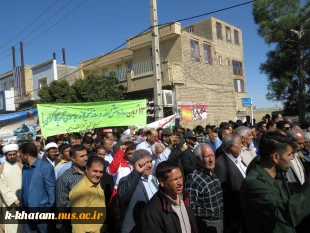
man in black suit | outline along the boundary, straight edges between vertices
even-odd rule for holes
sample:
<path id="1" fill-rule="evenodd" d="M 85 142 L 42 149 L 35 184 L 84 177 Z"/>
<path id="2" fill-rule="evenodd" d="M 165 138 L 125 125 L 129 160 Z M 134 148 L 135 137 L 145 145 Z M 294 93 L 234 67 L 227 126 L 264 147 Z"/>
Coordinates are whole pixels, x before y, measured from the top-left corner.
<path id="1" fill-rule="evenodd" d="M 186 178 L 188 174 L 192 172 L 196 167 L 197 165 L 197 161 L 195 156 L 194 149 L 195 148 L 197 139 L 195 135 L 192 131 L 186 131 L 184 136 L 187 146 L 188 146 L 186 150 L 184 150 L 181 158 L 182 164 L 184 170 L 184 174 L 185 178 Z"/>
<path id="2" fill-rule="evenodd" d="M 239 198 L 240 187 L 242 182 L 246 175 L 246 166 L 242 162 L 240 155 L 242 146 L 242 143 L 239 135 L 231 133 L 224 137 L 222 143 L 224 152 L 216 159 L 215 172 L 216 175 L 220 180 L 223 192 L 224 206 L 224 232 L 233 233 L 246 232 L 244 226 L 244 218 L 243 218 L 241 206 Z"/>

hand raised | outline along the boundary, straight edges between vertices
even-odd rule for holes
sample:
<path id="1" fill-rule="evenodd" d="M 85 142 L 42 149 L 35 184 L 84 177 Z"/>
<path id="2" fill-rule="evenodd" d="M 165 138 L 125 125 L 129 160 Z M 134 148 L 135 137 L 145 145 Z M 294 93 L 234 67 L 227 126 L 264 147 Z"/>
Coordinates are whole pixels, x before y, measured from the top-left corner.
<path id="1" fill-rule="evenodd" d="M 135 170 L 139 172 L 139 173 L 143 173 L 146 168 L 147 162 L 145 158 L 138 160 L 134 165 Z"/>

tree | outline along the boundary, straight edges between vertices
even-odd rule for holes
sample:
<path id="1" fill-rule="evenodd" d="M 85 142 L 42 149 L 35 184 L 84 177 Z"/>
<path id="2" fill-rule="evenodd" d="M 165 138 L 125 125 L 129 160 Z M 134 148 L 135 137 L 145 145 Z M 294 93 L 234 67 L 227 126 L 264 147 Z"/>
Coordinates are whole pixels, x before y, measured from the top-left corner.
<path id="1" fill-rule="evenodd" d="M 87 102 L 104 101 L 121 100 L 125 98 L 126 93 L 127 89 L 123 85 L 119 85 L 116 77 L 115 76 L 115 72 L 110 72 L 109 76 L 97 75 L 93 74 L 86 77 L 82 79 L 77 79 L 72 86 L 79 103 L 80 102 Z"/>
<path id="2" fill-rule="evenodd" d="M 39 100 L 35 101 L 35 104 L 56 103 L 65 103 L 88 102 L 104 101 L 121 100 L 126 97 L 126 89 L 123 85 L 119 85 L 115 73 L 111 73 L 109 76 L 99 75 L 90 75 L 84 78 L 77 79 L 70 87 L 69 83 L 66 80 L 52 81 L 49 86 L 45 86 L 38 91 Z"/>
<path id="3" fill-rule="evenodd" d="M 35 101 L 35 104 L 52 103 L 68 103 L 77 102 L 77 99 L 74 91 L 66 80 L 60 80 L 58 81 L 54 81 L 50 83 L 50 85 L 42 87 L 38 92 L 38 97 L 39 95 L 40 99 Z"/>
<path id="4" fill-rule="evenodd" d="M 310 71 L 309 69 L 310 65 L 310 13 L 310 1 L 303 5 L 300 0 L 276 0 L 270 1 L 262 0 L 258 0 L 253 3 L 253 12 L 255 23 L 259 25 L 258 30 L 259 35 L 263 37 L 266 43 L 274 45 L 275 49 L 267 53 L 267 61 L 260 66 L 261 71 L 267 75 L 269 80 L 267 99 L 278 101 L 283 101 L 285 105 L 285 109 L 298 113 L 300 122 L 305 119 L 306 108 L 310 108 L 306 104 L 306 100 L 309 99 L 309 87 L 307 87 Z"/>

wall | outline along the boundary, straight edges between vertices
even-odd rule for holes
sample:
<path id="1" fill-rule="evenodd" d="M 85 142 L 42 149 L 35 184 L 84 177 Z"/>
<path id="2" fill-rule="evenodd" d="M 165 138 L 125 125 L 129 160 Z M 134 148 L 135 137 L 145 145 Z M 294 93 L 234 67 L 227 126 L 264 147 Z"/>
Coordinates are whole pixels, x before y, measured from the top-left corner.
<path id="1" fill-rule="evenodd" d="M 33 79 L 33 88 L 35 89 L 34 93 L 34 97 L 35 99 L 39 99 L 38 92 L 38 84 L 39 79 L 47 77 L 47 82 L 48 84 L 52 82 L 54 79 L 54 75 L 53 64 L 52 62 L 47 64 L 46 64 L 42 66 L 37 67 L 39 68 L 34 67 L 32 71 Z"/>
<path id="2" fill-rule="evenodd" d="M 13 74 L 12 72 L 8 72 L 8 73 L 9 74 L 4 77 L 0 78 L 0 91 L 10 90 L 11 87 L 13 87 Z"/>
<path id="3" fill-rule="evenodd" d="M 34 91 L 32 90 L 36 89 L 34 87 L 32 71 L 32 66 L 25 65 L 25 70 L 24 68 L 25 76 L 25 93 L 29 95 L 33 101 L 34 98 Z"/>
<path id="4" fill-rule="evenodd" d="M 75 80 L 79 78 L 79 73 L 74 71 L 77 71 L 78 68 L 77 67 L 62 65 L 57 65 L 57 72 L 58 80 L 63 80 L 63 78 L 64 77 L 65 77 L 64 79 L 65 80 L 70 84 L 73 84 Z M 67 76 L 66 78 L 65 76 Z M 73 73 L 74 72 L 76 73 Z M 71 74 L 72 73 L 74 74 Z"/>
<path id="5" fill-rule="evenodd" d="M 208 118 L 204 120 L 192 122 L 187 124 L 190 127 L 200 124 L 202 125 L 219 123 L 223 121 L 234 120 L 236 115 L 236 106 L 234 93 L 234 89 L 232 81 L 232 70 L 231 66 L 223 65 L 219 65 L 216 60 L 212 60 L 212 64 L 208 64 L 204 62 L 204 55 L 203 42 L 212 45 L 212 41 L 206 39 L 183 31 L 182 35 L 183 49 L 183 58 L 184 64 L 183 73 L 185 81 L 185 85 L 177 85 L 177 101 L 182 101 L 203 102 L 207 104 L 208 108 Z M 190 41 L 191 39 L 199 42 L 200 62 L 192 61 Z M 213 59 L 214 57 L 214 51 L 212 47 L 211 52 Z"/>

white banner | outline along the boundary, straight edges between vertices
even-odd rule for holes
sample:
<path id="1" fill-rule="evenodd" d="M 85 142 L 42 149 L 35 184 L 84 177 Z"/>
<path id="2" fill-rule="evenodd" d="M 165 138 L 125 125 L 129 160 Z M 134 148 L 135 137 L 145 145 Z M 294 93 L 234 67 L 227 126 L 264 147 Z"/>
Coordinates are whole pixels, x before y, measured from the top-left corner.
<path id="1" fill-rule="evenodd" d="M 175 122 L 175 118 L 176 118 L 180 115 L 176 114 L 173 114 L 175 115 L 172 115 L 168 117 L 162 119 L 158 121 L 156 121 L 145 126 L 147 127 L 144 127 L 148 129 L 153 128 L 171 128 L 169 127 L 174 126 Z"/>

